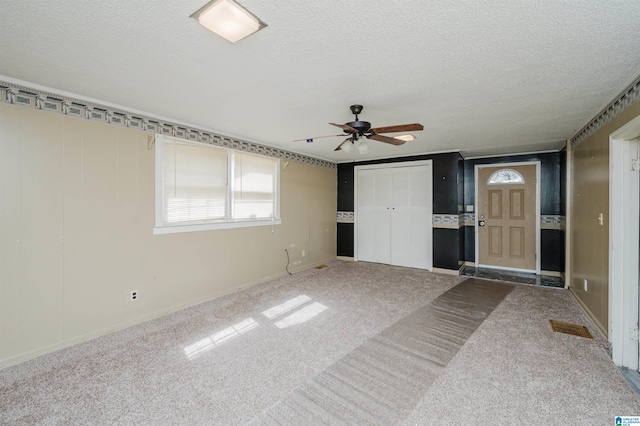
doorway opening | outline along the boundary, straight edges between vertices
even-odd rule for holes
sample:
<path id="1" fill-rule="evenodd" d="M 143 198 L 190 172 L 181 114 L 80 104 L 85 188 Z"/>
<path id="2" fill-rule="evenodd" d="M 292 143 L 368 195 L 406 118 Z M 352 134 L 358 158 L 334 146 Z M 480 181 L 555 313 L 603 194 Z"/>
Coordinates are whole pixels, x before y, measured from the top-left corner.
<path id="1" fill-rule="evenodd" d="M 609 276 L 608 332 L 611 345 L 613 362 L 618 366 L 638 371 L 640 361 L 638 322 L 639 318 L 639 303 L 640 229 L 640 118 L 639 116 L 610 135 L 609 180 Z"/>

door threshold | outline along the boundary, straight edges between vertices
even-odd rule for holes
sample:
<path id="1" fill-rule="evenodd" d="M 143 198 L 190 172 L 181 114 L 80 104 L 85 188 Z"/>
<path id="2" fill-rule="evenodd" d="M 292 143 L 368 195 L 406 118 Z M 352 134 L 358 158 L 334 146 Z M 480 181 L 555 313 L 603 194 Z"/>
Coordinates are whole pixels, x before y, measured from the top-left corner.
<path id="1" fill-rule="evenodd" d="M 501 271 L 507 273 L 521 273 L 536 274 L 536 270 L 534 269 L 528 269 L 516 268 L 499 266 L 480 264 L 477 266 L 482 269 L 494 270 Z"/>
<path id="2" fill-rule="evenodd" d="M 460 275 L 486 279 L 525 284 L 557 288 L 564 288 L 564 280 L 560 277 L 544 275 L 538 275 L 534 273 L 528 273 L 478 267 L 465 266 Z"/>
<path id="3" fill-rule="evenodd" d="M 637 371 L 629 369 L 625 367 L 618 367 L 619 370 L 636 395 L 640 398 L 640 373 Z"/>

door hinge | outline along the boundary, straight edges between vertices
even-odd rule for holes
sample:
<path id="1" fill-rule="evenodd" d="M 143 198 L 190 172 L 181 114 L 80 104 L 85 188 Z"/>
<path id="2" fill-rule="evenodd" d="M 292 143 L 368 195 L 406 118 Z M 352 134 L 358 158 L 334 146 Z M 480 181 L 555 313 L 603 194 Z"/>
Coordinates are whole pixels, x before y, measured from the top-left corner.
<path id="1" fill-rule="evenodd" d="M 638 328 L 639 327 L 637 327 L 629 329 L 629 339 L 633 341 L 640 341 L 640 334 Z"/>
<path id="2" fill-rule="evenodd" d="M 632 159 L 631 162 L 631 170 L 634 171 L 639 171 L 640 169 L 640 159 Z"/>

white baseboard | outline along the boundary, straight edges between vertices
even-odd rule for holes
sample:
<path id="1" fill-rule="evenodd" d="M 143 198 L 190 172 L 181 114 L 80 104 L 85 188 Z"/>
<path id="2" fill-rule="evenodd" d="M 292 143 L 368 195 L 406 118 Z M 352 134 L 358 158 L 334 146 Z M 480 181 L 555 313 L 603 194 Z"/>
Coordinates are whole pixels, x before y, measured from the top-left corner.
<path id="1" fill-rule="evenodd" d="M 460 270 L 456 270 L 440 268 L 433 267 L 432 270 L 432 272 L 450 275 L 460 275 Z"/>
<path id="2" fill-rule="evenodd" d="M 263 283 L 288 275 L 287 272 L 283 272 L 257 280 L 253 282 L 245 284 L 219 292 L 207 297 L 191 301 L 174 306 L 167 309 L 146 314 L 129 321 L 120 323 L 79 336 L 57 342 L 53 344 L 38 348 L 5 358 L 0 360 L 0 370 L 38 357 L 59 350 L 63 349 L 113 333 L 175 312 L 210 301 L 229 294 L 238 292 Z M 294 269 L 291 273 L 298 273 L 335 260 L 335 257 L 330 257 L 326 259 Z"/>
<path id="3" fill-rule="evenodd" d="M 337 256 L 336 258 L 337 260 L 348 261 L 355 261 L 355 259 L 354 257 L 342 256 Z"/>

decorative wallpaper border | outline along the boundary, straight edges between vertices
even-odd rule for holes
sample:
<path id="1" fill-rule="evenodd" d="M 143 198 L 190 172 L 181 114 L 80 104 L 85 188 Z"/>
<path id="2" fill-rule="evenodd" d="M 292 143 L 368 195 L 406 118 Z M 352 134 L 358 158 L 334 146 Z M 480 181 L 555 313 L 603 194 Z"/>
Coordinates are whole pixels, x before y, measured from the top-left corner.
<path id="1" fill-rule="evenodd" d="M 456 214 L 455 215 L 443 214 L 432 214 L 432 222 L 433 228 L 437 228 L 458 229 L 460 226 L 460 215 Z"/>
<path id="2" fill-rule="evenodd" d="M 434 214 L 432 217 L 432 224 L 434 228 L 452 228 L 456 229 L 460 227 L 463 222 L 460 219 L 462 215 L 453 215 Z M 344 211 L 337 211 L 336 216 L 337 222 L 348 223 L 355 223 L 355 217 L 354 212 Z"/>
<path id="3" fill-rule="evenodd" d="M 148 131 L 242 151 L 333 169 L 337 168 L 336 163 L 242 140 L 232 138 L 207 131 L 140 115 L 94 103 L 18 85 L 0 80 L 0 103 L 22 106 L 90 120 L 99 121 L 104 123 Z"/>
<path id="4" fill-rule="evenodd" d="M 566 220 L 565 216 L 559 215 L 541 215 L 541 229 L 557 229 L 564 230 L 566 227 Z"/>
<path id="5" fill-rule="evenodd" d="M 336 217 L 337 221 L 340 222 L 353 223 L 354 221 L 354 212 L 342 211 L 338 211 Z"/>
<path id="6" fill-rule="evenodd" d="M 465 226 L 475 226 L 475 213 L 465 213 L 460 215 L 461 217 L 461 223 Z"/>
<path id="7" fill-rule="evenodd" d="M 432 222 L 433 228 L 457 229 L 463 226 L 475 227 L 475 213 L 465 213 L 463 214 L 432 214 Z M 562 215 L 541 215 L 540 218 L 541 229 L 555 229 L 564 230 L 566 226 L 566 218 Z M 355 221 L 354 212 L 338 211 L 336 215 L 337 222 L 343 222 L 352 223 Z"/>
<path id="8" fill-rule="evenodd" d="M 564 230 L 566 226 L 566 220 L 565 216 L 561 215 L 540 215 L 540 221 L 541 229 L 557 229 Z M 475 226 L 475 213 L 466 213 L 461 216 L 461 223 L 465 226 Z"/>
<path id="9" fill-rule="evenodd" d="M 640 99 L 640 76 L 620 94 L 595 117 L 574 135 L 569 140 L 572 146 L 576 146 L 592 135 L 602 127 L 618 116 L 630 106 Z"/>

